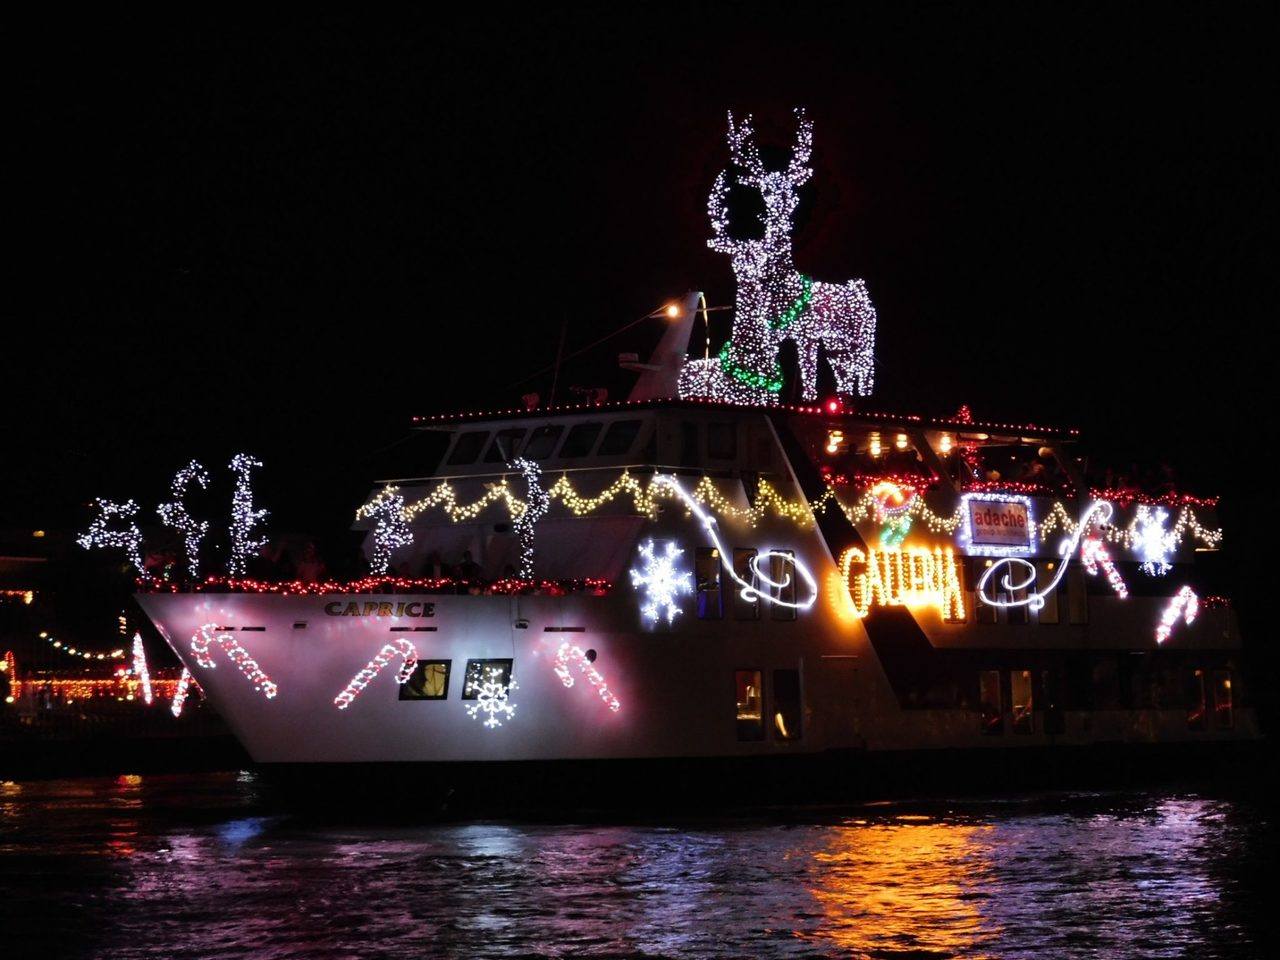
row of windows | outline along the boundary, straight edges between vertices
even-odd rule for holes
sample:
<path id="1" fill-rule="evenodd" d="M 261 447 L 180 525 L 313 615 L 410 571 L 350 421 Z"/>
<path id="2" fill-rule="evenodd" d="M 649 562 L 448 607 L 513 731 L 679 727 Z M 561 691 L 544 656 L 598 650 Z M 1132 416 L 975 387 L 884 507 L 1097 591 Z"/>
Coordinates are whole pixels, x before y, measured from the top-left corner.
<path id="1" fill-rule="evenodd" d="M 698 548 L 695 553 L 695 580 L 697 599 L 697 616 L 702 619 L 722 619 L 725 615 L 725 595 L 726 587 L 723 567 L 724 559 L 716 548 Z M 796 590 L 793 563 L 787 560 L 795 555 L 789 551 L 779 551 L 770 555 L 766 575 L 771 582 L 781 586 L 769 586 L 767 594 L 781 603 L 770 604 L 771 617 L 776 620 L 795 620 L 797 612 L 794 607 L 782 605 L 795 603 Z M 757 597 L 745 598 L 735 582 L 728 585 L 733 618 L 740 620 L 755 620 L 760 618 L 760 604 Z M 743 581 L 759 587 L 759 578 L 753 573 L 753 563 L 759 552 L 752 548 L 734 548 L 732 560 L 734 573 Z"/>
<path id="2" fill-rule="evenodd" d="M 1063 697 L 1060 671 L 1041 670 L 1038 685 L 1034 671 L 1025 669 L 1007 670 L 1008 684 L 1004 683 L 1005 671 L 986 670 L 979 672 L 979 699 L 982 733 L 997 736 L 1006 732 L 1006 715 L 1013 734 L 1030 734 L 1035 732 L 1035 714 L 1038 709 L 1043 713 L 1043 733 L 1064 734 Z M 1187 728 L 1194 731 L 1212 729 L 1229 730 L 1235 723 L 1231 671 L 1227 669 L 1206 670 L 1197 668 L 1186 674 L 1185 700 Z M 1120 704 L 1104 703 L 1102 708 L 1115 708 Z M 1007 698 L 1009 705 L 1007 715 L 1004 707 Z"/>
<path id="3" fill-rule="evenodd" d="M 791 669 L 772 670 L 771 710 L 766 710 L 767 701 L 763 671 L 756 669 L 740 669 L 735 671 L 736 713 L 737 738 L 741 741 L 763 741 L 766 734 L 766 717 L 770 718 L 767 725 L 775 740 L 788 741 L 800 739 L 803 732 L 803 714 L 799 671 Z"/>
<path id="4" fill-rule="evenodd" d="M 410 676 L 399 688 L 399 700 L 444 700 L 448 698 L 452 661 L 447 659 L 439 660 L 419 660 Z M 492 680 L 509 687 L 513 661 L 509 659 L 468 659 L 466 667 L 461 699 L 472 700 L 477 698 L 484 683 Z"/>
<path id="5" fill-rule="evenodd" d="M 525 427 L 509 428 L 493 432 L 485 430 L 464 432 L 459 435 L 446 461 L 451 466 L 473 465 L 483 452 L 483 463 L 501 464 L 519 455 L 538 462 L 555 456 L 559 459 L 576 459 L 595 454 L 601 456 L 620 456 L 629 452 L 640 432 L 642 420 L 619 420 L 606 426 L 601 422 L 578 423 L 567 430 L 563 425 L 549 425 L 530 429 Z"/>

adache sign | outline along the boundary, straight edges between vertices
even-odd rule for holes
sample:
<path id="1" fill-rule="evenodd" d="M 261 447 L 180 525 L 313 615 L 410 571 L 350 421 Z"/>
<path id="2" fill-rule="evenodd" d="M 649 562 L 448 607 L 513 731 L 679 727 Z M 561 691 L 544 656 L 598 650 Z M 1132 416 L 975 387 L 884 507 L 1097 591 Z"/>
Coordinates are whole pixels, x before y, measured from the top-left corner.
<path id="1" fill-rule="evenodd" d="M 1034 529 L 1028 499 L 1019 497 L 967 497 L 965 505 L 965 545 L 971 554 L 1029 552 L 1034 548 Z"/>

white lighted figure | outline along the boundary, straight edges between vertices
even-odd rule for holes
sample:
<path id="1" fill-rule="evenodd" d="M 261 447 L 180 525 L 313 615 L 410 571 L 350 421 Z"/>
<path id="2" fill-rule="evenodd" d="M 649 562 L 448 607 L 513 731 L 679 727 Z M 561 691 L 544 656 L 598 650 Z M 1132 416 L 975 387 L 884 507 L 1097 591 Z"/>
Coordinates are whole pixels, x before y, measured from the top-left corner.
<path id="1" fill-rule="evenodd" d="M 388 486 L 373 499 L 359 509 L 356 515 L 356 519 L 376 519 L 373 541 L 374 547 L 370 563 L 372 574 L 386 574 L 389 570 L 392 552 L 396 549 L 411 545 L 414 539 L 407 517 L 404 498 L 396 486 Z"/>
<path id="2" fill-rule="evenodd" d="M 491 729 L 501 726 L 503 718 L 510 719 L 514 716 L 516 705 L 509 700 L 509 693 L 518 687 L 514 678 L 503 684 L 503 669 L 496 667 L 490 667 L 479 681 L 468 681 L 476 693 L 475 703 L 466 707 L 468 715 L 474 719 L 483 713 L 486 717 L 483 726 Z"/>
<path id="3" fill-rule="evenodd" d="M 677 598 L 682 594 L 690 594 L 694 591 L 691 572 L 679 569 L 678 562 L 684 551 L 669 540 L 660 552 L 651 538 L 639 547 L 640 567 L 631 569 L 630 574 L 633 586 L 645 593 L 640 612 L 648 620 L 655 623 L 662 615 L 670 625 L 681 612 Z"/>

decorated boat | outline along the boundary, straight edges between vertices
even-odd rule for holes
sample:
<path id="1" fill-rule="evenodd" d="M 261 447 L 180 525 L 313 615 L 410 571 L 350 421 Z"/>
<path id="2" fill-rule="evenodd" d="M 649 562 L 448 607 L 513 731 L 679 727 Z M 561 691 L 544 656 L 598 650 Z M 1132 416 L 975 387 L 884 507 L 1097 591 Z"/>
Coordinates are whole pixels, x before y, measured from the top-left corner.
<path id="1" fill-rule="evenodd" d="M 695 292 L 672 304 L 662 339 L 648 362 L 624 361 L 638 376 L 627 400 L 420 416 L 412 427 L 442 435 L 440 464 L 377 482 L 353 522 L 364 534 L 370 577 L 351 583 L 249 579 L 244 565 L 258 545 L 248 457 L 232 461 L 238 476 L 230 577 L 148 584 L 137 599 L 185 667 L 180 693 L 201 690 L 260 764 L 295 768 L 422 764 L 434 772 L 525 764 L 682 764 L 686 770 L 781 762 L 853 773 L 880 757 L 1062 756 L 1073 748 L 1179 749 L 1257 739 L 1256 718 L 1240 691 L 1240 639 L 1230 602 L 1207 591 L 1198 561 L 1222 545 L 1213 501 L 1132 483 L 1103 487 L 1082 475 L 1082 441 L 1076 430 L 1029 423 L 873 411 L 875 310 L 864 282 L 821 283 L 792 263 L 791 220 L 808 167 L 813 127 L 800 112 L 795 145 L 784 170 L 764 166 L 749 119 L 729 126 L 732 164 L 711 188 L 712 247 L 729 254 L 738 286 L 730 338 L 717 353 L 687 354 L 706 300 Z M 727 207 L 730 188 L 759 190 L 765 209 L 753 239 L 732 238 Z M 181 504 L 192 474 L 178 481 L 166 521 L 198 543 L 203 531 Z M 121 514 L 105 504 L 97 540 L 120 547 Z M 794 348 L 799 374 L 788 403 L 784 350 Z"/>

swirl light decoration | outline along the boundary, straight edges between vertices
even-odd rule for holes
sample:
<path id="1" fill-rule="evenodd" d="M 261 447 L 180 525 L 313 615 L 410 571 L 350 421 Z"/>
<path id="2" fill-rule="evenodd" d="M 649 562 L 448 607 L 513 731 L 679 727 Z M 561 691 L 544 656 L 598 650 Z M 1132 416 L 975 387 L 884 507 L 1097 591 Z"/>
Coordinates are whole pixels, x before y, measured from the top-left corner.
<path id="1" fill-rule="evenodd" d="M 193 578 L 199 577 L 199 553 L 201 541 L 207 532 L 209 525 L 207 521 L 198 521 L 191 517 L 185 505 L 185 498 L 189 487 L 194 483 L 202 489 L 208 489 L 210 478 L 205 467 L 194 459 L 177 472 L 171 484 L 172 501 L 158 505 L 157 513 L 165 525 L 178 531 L 183 538 L 184 552 L 189 575 Z"/>
<path id="2" fill-rule="evenodd" d="M 401 665 L 396 676 L 396 685 L 402 685 L 409 679 L 417 662 L 417 654 L 415 646 L 407 639 L 398 639 L 384 645 L 378 653 L 360 670 L 334 699 L 334 703 L 339 710 L 345 710 L 386 666 L 398 656 L 401 660 Z"/>
<path id="3" fill-rule="evenodd" d="M 278 687 L 238 641 L 229 633 L 214 634 L 219 629 L 215 624 L 209 623 L 201 626 L 191 639 L 190 646 L 199 666 L 208 669 L 217 668 L 209 650 L 214 643 L 221 647 L 228 658 L 266 699 L 272 699 L 278 694 Z"/>
<path id="4" fill-rule="evenodd" d="M 770 549 L 759 551 L 748 563 L 756 584 L 749 582 L 740 577 L 732 565 L 725 565 L 725 573 L 738 584 L 740 597 L 747 602 L 753 602 L 757 599 L 783 607 L 799 610 L 808 610 L 817 599 L 818 589 L 816 581 L 805 565 L 789 553 Z M 703 527 L 721 556 L 731 556 L 719 539 L 715 518 L 702 509 L 695 499 L 687 493 L 675 478 L 668 475 L 656 475 L 652 480 L 653 487 L 666 488 L 677 496 Z M 790 567 L 808 588 L 808 596 L 801 601 L 793 602 L 781 599 L 781 592 L 793 584 L 790 574 L 780 581 L 772 580 L 760 566 L 764 561 L 775 557 L 780 559 L 784 567 Z"/>
<path id="5" fill-rule="evenodd" d="M 739 185 L 759 190 L 764 202 L 761 238 L 738 240 L 729 236 L 730 172 L 722 171 L 715 179 L 707 205 L 713 233 L 709 247 L 730 255 L 737 286 L 732 335 L 717 357 L 686 362 L 678 377 L 679 396 L 700 397 L 732 403 L 777 406 L 783 382 L 778 349 L 788 339 L 797 347 L 803 398 L 816 400 L 819 351 L 824 349 L 840 394 L 868 396 L 873 387 L 876 313 L 862 280 L 838 284 L 815 282 L 795 269 L 792 246 L 792 219 L 799 200 L 798 189 L 811 177 L 812 123 L 798 108 L 795 146 L 788 166 L 782 171 L 768 171 L 761 160 L 749 114 L 736 126 L 730 113 L 728 142 Z"/>
<path id="6" fill-rule="evenodd" d="M 977 585 L 977 596 L 981 602 L 994 607 L 1008 607 L 1025 606 L 1037 611 L 1044 607 L 1046 597 L 1055 590 L 1065 573 L 1070 560 L 1092 523 L 1106 524 L 1113 515 L 1113 507 L 1108 501 L 1096 501 L 1085 510 L 1071 535 L 1060 544 L 1058 552 L 1062 558 L 1049 584 L 1042 591 L 1035 591 L 1037 570 L 1031 562 L 1019 557 L 1008 556 L 1002 558 L 985 570 Z M 1024 590 L 1028 591 L 1025 598 L 1003 600 L 988 593 L 988 586 L 997 575 L 1000 588 L 1012 595 Z M 1016 579 L 1015 572 L 1023 574 L 1023 579 Z"/>

